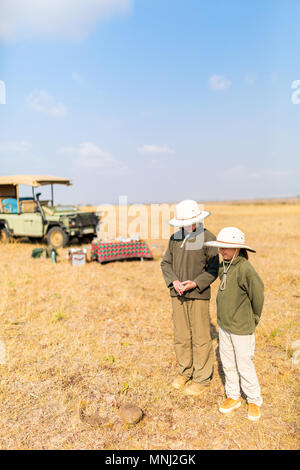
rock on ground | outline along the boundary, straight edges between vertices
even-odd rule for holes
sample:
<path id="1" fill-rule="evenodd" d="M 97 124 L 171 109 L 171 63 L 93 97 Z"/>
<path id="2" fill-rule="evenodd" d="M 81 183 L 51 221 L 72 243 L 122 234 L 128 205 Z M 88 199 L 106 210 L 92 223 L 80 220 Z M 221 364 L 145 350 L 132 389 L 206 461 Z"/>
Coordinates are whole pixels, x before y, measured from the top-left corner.
<path id="1" fill-rule="evenodd" d="M 123 421 L 128 424 L 135 424 L 139 422 L 142 418 L 143 414 L 142 410 L 138 406 L 130 404 L 126 404 L 128 405 L 122 405 L 119 410 L 119 414 Z"/>

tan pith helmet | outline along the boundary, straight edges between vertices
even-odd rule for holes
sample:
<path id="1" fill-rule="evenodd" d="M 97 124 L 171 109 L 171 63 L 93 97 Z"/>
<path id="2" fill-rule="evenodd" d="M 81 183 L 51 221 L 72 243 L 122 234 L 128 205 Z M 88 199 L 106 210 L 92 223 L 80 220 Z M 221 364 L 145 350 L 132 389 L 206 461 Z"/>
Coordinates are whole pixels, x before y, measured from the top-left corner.
<path id="1" fill-rule="evenodd" d="M 202 220 L 211 214 L 209 211 L 200 210 L 198 205 L 196 201 L 192 200 L 185 200 L 177 204 L 175 211 L 175 217 L 169 221 L 170 225 L 178 227 L 183 227 L 192 225 Z"/>
<path id="2" fill-rule="evenodd" d="M 224 227 L 218 234 L 216 241 L 210 241 L 205 243 L 203 245 L 216 247 L 221 248 L 243 248 L 247 250 L 253 252 L 257 252 L 253 249 L 245 244 L 245 236 L 243 232 L 239 229 L 235 227 Z"/>

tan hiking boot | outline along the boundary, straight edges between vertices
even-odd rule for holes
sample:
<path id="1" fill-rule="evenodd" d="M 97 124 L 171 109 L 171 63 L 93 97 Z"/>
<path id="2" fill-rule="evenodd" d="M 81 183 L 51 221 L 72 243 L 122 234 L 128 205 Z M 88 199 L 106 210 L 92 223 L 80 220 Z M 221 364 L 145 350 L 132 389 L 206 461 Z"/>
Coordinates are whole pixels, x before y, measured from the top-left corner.
<path id="1" fill-rule="evenodd" d="M 235 400 L 231 398 L 227 398 L 224 402 L 219 408 L 219 411 L 224 414 L 230 413 L 232 411 L 240 407 L 242 403 L 242 399 L 240 398 L 237 400 Z"/>
<path id="2" fill-rule="evenodd" d="M 209 387 L 210 386 L 205 386 L 200 384 L 196 382 L 192 382 L 191 384 L 186 386 L 184 390 L 184 392 L 186 395 L 193 396 L 198 396 L 203 394 L 203 393 L 208 391 Z"/>
<path id="3" fill-rule="evenodd" d="M 261 415 L 260 411 L 260 407 L 257 405 L 253 403 L 249 403 L 248 406 L 248 419 L 252 421 L 258 421 Z"/>
<path id="4" fill-rule="evenodd" d="M 189 379 L 181 375 L 179 375 L 173 380 L 172 385 L 172 387 L 178 390 L 183 388 L 185 385 L 189 380 Z"/>

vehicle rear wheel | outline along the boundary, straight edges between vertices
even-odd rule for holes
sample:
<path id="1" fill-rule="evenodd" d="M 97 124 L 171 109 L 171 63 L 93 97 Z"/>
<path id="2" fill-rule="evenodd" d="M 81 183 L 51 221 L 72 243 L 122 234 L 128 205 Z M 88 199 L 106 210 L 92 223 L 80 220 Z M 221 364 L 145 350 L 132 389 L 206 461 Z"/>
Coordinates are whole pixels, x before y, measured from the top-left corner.
<path id="1" fill-rule="evenodd" d="M 8 231 L 5 227 L 0 227 L 0 242 L 1 244 L 8 243 L 10 240 L 10 235 Z"/>
<path id="2" fill-rule="evenodd" d="M 51 228 L 48 233 L 47 236 L 47 241 L 48 245 L 56 249 L 58 248 L 65 247 L 69 241 L 69 237 L 65 231 L 61 228 L 57 226 Z"/>

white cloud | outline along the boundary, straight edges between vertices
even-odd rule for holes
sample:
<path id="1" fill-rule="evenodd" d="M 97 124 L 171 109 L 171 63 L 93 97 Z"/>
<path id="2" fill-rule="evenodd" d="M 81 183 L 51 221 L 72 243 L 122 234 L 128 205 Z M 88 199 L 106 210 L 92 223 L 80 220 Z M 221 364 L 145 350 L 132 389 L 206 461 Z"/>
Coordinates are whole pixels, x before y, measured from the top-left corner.
<path id="1" fill-rule="evenodd" d="M 152 158 L 147 164 L 147 168 L 154 169 L 158 169 L 156 170 L 163 169 L 165 166 L 162 161 L 162 159 L 154 158 Z"/>
<path id="2" fill-rule="evenodd" d="M 63 104 L 55 101 L 53 97 L 45 91 L 41 90 L 34 90 L 26 97 L 26 101 L 30 108 L 35 111 L 55 117 L 64 117 L 68 115 L 68 111 L 67 107 Z"/>
<path id="3" fill-rule="evenodd" d="M 25 141 L 9 141 L 5 142 L 0 142 L 0 153 L 3 154 L 11 154 L 28 152 L 31 148 L 31 144 L 29 142 Z"/>
<path id="4" fill-rule="evenodd" d="M 128 13 L 134 0 L 1 0 L 0 9 L 1 14 L 0 29 L 0 40 L 8 41 L 30 37 L 61 37 L 73 40 L 78 40 L 85 36 L 99 21 L 107 19 L 114 15 Z"/>
<path id="5" fill-rule="evenodd" d="M 226 89 L 230 87 L 232 84 L 233 83 L 229 80 L 223 75 L 217 75 L 215 74 L 210 77 L 208 81 L 209 83 L 210 88 L 217 91 L 221 91 Z"/>
<path id="6" fill-rule="evenodd" d="M 61 147 L 58 152 L 60 155 L 70 155 L 75 157 L 73 164 L 75 168 L 85 170 L 83 169 L 94 171 L 99 174 L 124 174 L 128 173 L 128 168 L 119 160 L 111 154 L 103 150 L 92 142 L 83 142 L 77 147 Z"/>
<path id="7" fill-rule="evenodd" d="M 149 155 L 158 154 L 171 154 L 175 152 L 168 146 L 166 145 L 159 146 L 157 145 L 148 144 L 146 144 L 138 148 L 138 152 L 144 154 L 151 154 Z"/>

